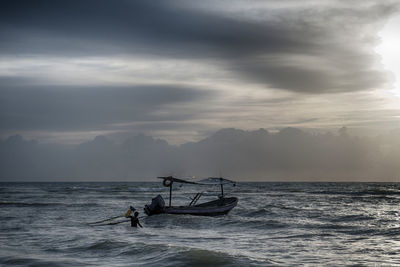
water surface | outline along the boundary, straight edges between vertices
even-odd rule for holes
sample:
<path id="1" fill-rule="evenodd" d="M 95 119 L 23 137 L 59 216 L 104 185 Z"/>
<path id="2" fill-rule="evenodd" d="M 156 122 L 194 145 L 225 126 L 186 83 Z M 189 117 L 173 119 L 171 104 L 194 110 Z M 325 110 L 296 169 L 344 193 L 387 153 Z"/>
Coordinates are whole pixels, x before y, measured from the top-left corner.
<path id="1" fill-rule="evenodd" d="M 159 266 L 293 266 L 298 264 L 321 265 L 396 265 L 400 263 L 400 223 L 399 218 L 400 184 L 394 183 L 240 183 L 235 187 L 226 189 L 227 195 L 239 197 L 238 205 L 228 216 L 212 217 L 199 217 L 187 215 L 159 215 L 140 219 L 144 229 L 132 229 L 129 223 L 91 227 L 88 223 L 124 214 L 132 204 L 144 215 L 141 208 L 159 193 L 168 201 L 168 190 L 159 183 L 0 183 L 0 265 L 43 266 L 129 266 L 136 265 Z M 218 188 L 188 185 L 180 187 L 174 184 L 173 204 L 187 204 L 196 191 L 207 191 L 203 201 L 215 199 Z"/>

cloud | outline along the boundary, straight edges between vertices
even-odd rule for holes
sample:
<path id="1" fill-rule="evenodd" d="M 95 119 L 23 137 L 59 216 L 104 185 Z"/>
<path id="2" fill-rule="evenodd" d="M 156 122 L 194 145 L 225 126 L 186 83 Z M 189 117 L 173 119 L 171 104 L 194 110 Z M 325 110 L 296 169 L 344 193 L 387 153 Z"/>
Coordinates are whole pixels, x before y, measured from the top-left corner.
<path id="1" fill-rule="evenodd" d="M 98 86 L 94 87 L 60 86 L 14 86 L 10 85 L 0 87 L 0 130 L 4 131 L 17 130 L 50 130 L 54 131 L 69 130 L 107 129 L 114 130 L 116 125 L 120 124 L 138 122 L 183 121 L 195 118 L 199 112 L 192 108 L 186 106 L 199 101 L 204 101 L 216 95 L 214 91 L 170 85 L 149 85 L 122 87 L 105 87 Z M 15 84 L 15 80 L 8 83 Z"/>
<path id="2" fill-rule="evenodd" d="M 296 92 L 317 94 L 369 90 L 387 86 L 388 79 L 383 71 L 375 67 L 378 61 L 373 49 L 379 27 L 398 7 L 395 1 L 385 3 L 370 1 L 360 5 L 349 5 L 342 1 L 335 1 L 327 3 L 314 3 L 300 5 L 289 1 L 277 8 L 276 1 L 271 7 L 266 3 L 255 8 L 258 12 L 246 7 L 248 3 L 241 3 L 243 14 L 237 17 L 238 12 L 222 11 L 230 5 L 226 2 L 216 2 L 214 6 L 221 6 L 216 11 L 209 8 L 200 8 L 194 4 L 178 1 L 54 1 L 34 1 L 4 1 L 0 15 L 1 39 L 0 54 L 32 54 L 74 56 L 117 55 L 148 55 L 189 60 L 217 60 L 229 70 L 238 74 L 241 79 L 249 82 L 262 84 L 267 88 L 274 88 Z"/>
<path id="3" fill-rule="evenodd" d="M 338 133 L 312 134 L 293 128 L 286 128 L 277 133 L 271 133 L 263 129 L 248 131 L 230 128 L 221 130 L 197 142 L 186 143 L 180 146 L 169 145 L 166 141 L 141 134 L 129 137 L 122 143 L 117 143 L 104 136 L 98 136 L 92 140 L 75 146 L 48 145 L 26 140 L 19 136 L 12 136 L 5 140 L 0 140 L 0 181 L 42 180 L 53 181 L 71 180 L 118 181 L 148 180 L 160 175 L 214 176 L 219 174 L 242 181 L 250 180 L 333 181 L 395 181 L 400 170 L 396 160 L 400 155 L 400 145 L 397 131 L 378 138 L 356 137 L 349 135 L 343 127 Z"/>

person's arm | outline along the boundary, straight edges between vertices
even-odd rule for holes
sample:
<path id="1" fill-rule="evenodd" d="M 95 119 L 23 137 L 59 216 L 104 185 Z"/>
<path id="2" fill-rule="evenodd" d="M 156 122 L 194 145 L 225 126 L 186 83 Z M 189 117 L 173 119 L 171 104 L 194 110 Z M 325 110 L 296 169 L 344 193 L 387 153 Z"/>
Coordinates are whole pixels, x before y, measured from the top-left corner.
<path id="1" fill-rule="evenodd" d="M 138 224 L 142 229 L 143 227 L 140 223 L 138 219 Z"/>

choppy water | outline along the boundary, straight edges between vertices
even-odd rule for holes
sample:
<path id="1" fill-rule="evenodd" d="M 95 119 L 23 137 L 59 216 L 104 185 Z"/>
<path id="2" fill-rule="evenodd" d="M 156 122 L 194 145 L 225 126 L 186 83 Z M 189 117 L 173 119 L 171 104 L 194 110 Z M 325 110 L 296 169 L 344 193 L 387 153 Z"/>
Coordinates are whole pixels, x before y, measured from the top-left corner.
<path id="1" fill-rule="evenodd" d="M 167 200 L 168 190 L 159 183 L 0 183 L 0 265 L 47 266 L 129 266 L 136 265 L 159 266 L 292 266 L 300 264 L 311 265 L 400 265 L 400 223 L 399 218 L 400 184 L 354 183 L 241 183 L 226 192 L 239 198 L 238 206 L 227 216 L 205 217 L 170 215 L 158 215 L 141 219 L 144 229 L 132 229 L 129 223 L 93 227 L 86 223 L 124 214 L 130 204 L 140 209 L 160 192 Z M 204 189 L 192 185 L 174 189 L 174 204 L 188 203 L 193 192 Z"/>

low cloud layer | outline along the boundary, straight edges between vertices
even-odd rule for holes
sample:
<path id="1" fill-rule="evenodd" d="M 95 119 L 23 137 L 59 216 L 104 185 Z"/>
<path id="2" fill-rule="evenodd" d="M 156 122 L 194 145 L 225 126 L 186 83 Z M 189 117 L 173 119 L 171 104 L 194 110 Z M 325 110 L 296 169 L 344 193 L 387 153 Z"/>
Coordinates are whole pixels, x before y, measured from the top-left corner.
<path id="1" fill-rule="evenodd" d="M 96 181 L 120 181 L 151 180 L 160 175 L 197 176 L 208 176 L 223 175 L 241 181 L 257 180 L 276 181 L 397 181 L 400 170 L 396 160 L 400 157 L 400 143 L 396 132 L 383 136 L 372 138 L 351 137 L 343 127 L 337 134 L 310 134 L 295 128 L 286 128 L 274 134 L 262 129 L 255 131 L 246 131 L 234 129 L 224 129 L 198 142 L 187 143 L 180 146 L 171 146 L 166 141 L 143 135 L 136 135 L 121 143 L 116 143 L 101 135 L 92 140 L 76 146 L 47 145 L 25 140 L 20 136 L 13 136 L 0 142 L 0 181 L 73 181 L 77 180 Z"/>

